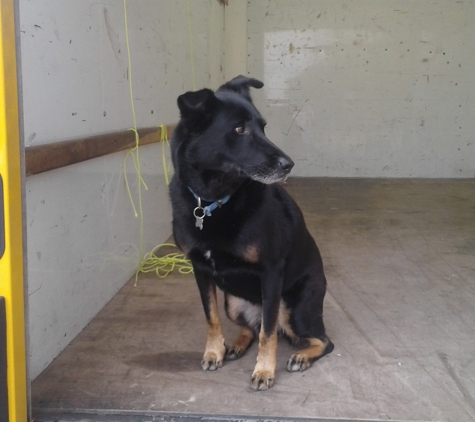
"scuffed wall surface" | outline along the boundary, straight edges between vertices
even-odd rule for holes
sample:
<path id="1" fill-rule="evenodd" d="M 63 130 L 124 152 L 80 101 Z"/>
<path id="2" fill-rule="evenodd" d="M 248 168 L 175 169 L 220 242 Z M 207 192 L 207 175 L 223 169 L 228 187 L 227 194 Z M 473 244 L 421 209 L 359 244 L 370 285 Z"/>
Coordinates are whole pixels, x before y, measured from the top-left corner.
<path id="1" fill-rule="evenodd" d="M 141 240 L 139 219 L 135 218 L 124 182 L 124 153 L 119 153 L 27 178 L 26 182 L 29 318 L 29 376 L 34 379 L 82 329 L 133 274 L 138 264 Z M 20 27 L 25 147 L 133 127 L 128 80 L 130 73 L 127 57 L 123 1 L 20 0 Z M 128 26 L 131 52 L 133 89 L 138 127 L 175 123 L 179 117 L 175 98 L 185 91 L 193 89 L 186 1 L 133 0 L 127 2 Z M 212 0 L 195 0 L 190 3 L 196 85 L 215 87 L 223 82 L 222 51 L 223 6 Z M 143 252 L 147 252 L 167 239 L 171 232 L 171 213 L 162 168 L 161 146 L 157 144 L 140 148 L 142 175 L 149 190 L 142 189 L 144 223 Z M 131 192 L 138 211 L 138 181 L 130 158 L 127 171 Z"/>
<path id="2" fill-rule="evenodd" d="M 297 164 L 292 174 L 302 176 L 372 177 L 475 177 L 475 46 L 475 1 L 356 1 L 271 0 L 248 3 L 248 74 L 264 80 L 265 88 L 255 93 L 256 102 L 269 122 L 267 132 L 270 138 L 289 152 Z"/>
<path id="3" fill-rule="evenodd" d="M 82 0 L 71 2 L 56 0 L 37 1 L 20 0 L 23 93 L 25 121 L 25 141 L 28 146 L 63 140 L 80 136 L 128 128 L 133 125 L 129 94 L 128 80 L 129 74 L 125 34 L 123 1 L 112 0 L 97 2 Z M 193 88 L 190 57 L 186 1 L 169 2 L 165 1 L 141 0 L 127 2 L 135 105 L 139 126 L 152 126 L 162 123 L 176 123 L 178 116 L 176 101 L 177 95 Z M 213 85 L 222 82 L 220 71 L 221 51 L 212 44 L 222 36 L 222 7 L 209 0 L 190 1 L 190 9 L 194 51 L 194 63 L 197 87 Z"/>

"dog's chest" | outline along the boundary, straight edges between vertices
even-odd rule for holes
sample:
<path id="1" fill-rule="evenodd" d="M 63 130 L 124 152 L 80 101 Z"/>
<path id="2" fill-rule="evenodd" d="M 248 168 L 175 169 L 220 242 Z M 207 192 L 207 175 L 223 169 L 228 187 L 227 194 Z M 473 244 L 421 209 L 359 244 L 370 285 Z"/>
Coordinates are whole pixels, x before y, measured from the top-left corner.
<path id="1" fill-rule="evenodd" d="M 253 264 L 246 261 L 242 256 L 225 254 L 220 251 L 214 251 L 210 249 L 204 251 L 202 263 L 207 267 L 216 284 L 221 290 L 234 296 L 240 297 L 254 303 L 261 303 L 262 299 L 261 292 L 261 279 L 262 273 L 258 263 Z"/>
<path id="2" fill-rule="evenodd" d="M 205 260 L 211 267 L 214 273 L 216 273 L 216 262 L 214 258 L 213 256 L 212 258 L 212 253 L 210 249 L 206 251 L 205 250 L 204 256 Z"/>
<path id="3" fill-rule="evenodd" d="M 255 242 L 238 247 L 232 251 L 224 251 L 218 248 L 213 248 L 205 249 L 201 252 L 204 261 L 213 269 L 215 273 L 237 266 L 242 267 L 253 267 L 258 265 L 260 260 L 260 248 Z"/>

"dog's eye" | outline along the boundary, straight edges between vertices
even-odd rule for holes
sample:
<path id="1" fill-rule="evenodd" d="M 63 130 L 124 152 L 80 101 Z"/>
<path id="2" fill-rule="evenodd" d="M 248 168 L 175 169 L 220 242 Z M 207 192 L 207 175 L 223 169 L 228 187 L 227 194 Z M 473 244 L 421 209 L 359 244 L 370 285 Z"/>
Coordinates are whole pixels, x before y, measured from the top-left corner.
<path id="1" fill-rule="evenodd" d="M 236 126 L 235 131 L 239 134 L 243 134 L 245 133 L 245 129 L 244 125 L 241 125 L 237 127 Z"/>

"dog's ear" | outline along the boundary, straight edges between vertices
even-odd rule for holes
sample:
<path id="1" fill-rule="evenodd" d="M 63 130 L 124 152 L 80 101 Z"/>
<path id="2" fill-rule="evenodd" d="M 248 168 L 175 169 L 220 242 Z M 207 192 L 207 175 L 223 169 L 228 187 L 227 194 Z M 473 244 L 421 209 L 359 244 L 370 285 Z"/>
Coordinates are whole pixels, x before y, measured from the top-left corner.
<path id="1" fill-rule="evenodd" d="M 223 85 L 218 90 L 230 90 L 238 93 L 245 97 L 247 100 L 251 101 L 250 92 L 250 87 L 259 89 L 263 87 L 264 83 L 258 80 L 253 78 L 249 78 L 242 75 L 239 75 Z"/>
<path id="2" fill-rule="evenodd" d="M 207 119 L 213 115 L 217 101 L 213 91 L 209 89 L 200 89 L 202 90 L 191 92 L 193 91 L 187 92 L 179 96 L 177 102 L 181 115 L 181 117 L 185 119 L 194 117 Z"/>

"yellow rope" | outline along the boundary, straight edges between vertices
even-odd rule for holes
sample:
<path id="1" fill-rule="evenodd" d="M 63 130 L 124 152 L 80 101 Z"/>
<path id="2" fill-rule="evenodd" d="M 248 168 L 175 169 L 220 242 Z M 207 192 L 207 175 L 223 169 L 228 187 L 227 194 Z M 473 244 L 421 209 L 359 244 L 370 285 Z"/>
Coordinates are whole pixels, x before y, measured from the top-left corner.
<path id="1" fill-rule="evenodd" d="M 132 112 L 134 127 L 136 130 L 136 116 L 133 99 L 132 79 L 132 75 L 131 58 L 129 40 L 128 29 L 127 6 L 127 0 L 124 0 L 124 9 L 125 31 L 126 43 L 128 62 L 128 69 L 129 91 L 131 101 Z"/>
<path id="2" fill-rule="evenodd" d="M 129 41 L 128 29 L 127 6 L 127 0 L 124 0 L 124 14 L 125 30 L 128 64 L 129 96 L 130 94 L 131 107 L 134 127 L 129 129 L 135 133 L 135 147 L 128 151 L 124 159 L 124 177 L 129 198 L 131 202 L 135 217 L 140 219 L 140 238 L 139 259 L 142 259 L 143 255 L 143 229 L 144 225 L 142 201 L 142 184 L 147 191 L 148 189 L 141 175 L 140 167 L 139 146 L 139 136 L 137 131 L 136 116 L 133 98 L 132 70 L 132 66 Z M 132 197 L 127 176 L 127 160 L 130 155 L 138 178 L 138 200 L 139 212 L 138 214 Z"/>
<path id="3" fill-rule="evenodd" d="M 128 68 L 129 90 L 134 128 L 128 129 L 134 132 L 135 136 L 135 147 L 129 150 L 124 159 L 124 176 L 127 192 L 136 218 L 140 218 L 140 242 L 139 259 L 141 262 L 136 272 L 135 279 L 135 285 L 137 285 L 138 277 L 140 273 L 148 273 L 155 272 L 159 278 L 164 278 L 177 268 L 180 274 L 188 274 L 193 273 L 193 268 L 190 261 L 182 253 L 173 253 L 160 257 L 155 254 L 161 248 L 167 246 L 176 247 L 176 245 L 167 243 L 158 245 L 150 252 L 143 256 L 144 221 L 143 217 L 142 198 L 142 194 L 141 190 L 142 184 L 147 191 L 148 189 L 141 175 L 139 152 L 139 135 L 137 129 L 135 108 L 133 98 L 132 71 L 130 48 L 128 30 L 127 7 L 127 0 L 124 0 L 124 10 L 125 32 L 128 62 Z M 137 212 L 130 188 L 127 176 L 127 158 L 131 156 L 138 180 L 138 202 L 139 212 Z M 169 179 L 168 174 L 170 169 L 167 163 L 165 149 L 165 144 L 169 145 L 167 130 L 166 125 L 159 125 L 160 131 L 160 141 L 162 144 L 162 160 L 165 182 L 168 187 Z M 195 77 L 193 58 L 193 45 L 189 5 L 189 1 L 187 0 L 187 6 L 188 22 L 190 41 L 190 55 L 194 91 L 196 90 Z"/>
<path id="4" fill-rule="evenodd" d="M 144 259 L 136 273 L 136 284 L 139 273 L 150 273 L 155 272 L 159 278 L 165 278 L 173 271 L 177 269 L 180 274 L 189 274 L 193 273 L 193 268 L 189 260 L 185 256 L 184 254 L 178 253 L 171 253 L 161 257 L 156 256 L 156 252 L 163 247 L 176 247 L 176 245 L 170 243 L 166 243 L 157 246 L 150 252 L 145 255 Z"/>
<path id="5" fill-rule="evenodd" d="M 193 273 L 193 268 L 190 261 L 186 258 L 184 254 L 178 253 L 173 253 L 160 257 L 155 254 L 160 248 L 168 246 L 171 247 L 176 247 L 176 245 L 169 243 L 165 243 L 156 246 L 151 252 L 146 254 L 136 272 L 135 281 L 135 285 L 137 285 L 139 273 L 150 273 L 155 272 L 159 278 L 164 278 L 177 268 L 180 274 L 189 274 Z M 169 181 L 168 174 L 170 169 L 167 163 L 165 151 L 165 144 L 169 145 L 166 126 L 162 124 L 159 127 L 161 132 L 160 135 L 160 141 L 162 144 L 162 160 L 165 182 L 168 187 Z"/>

